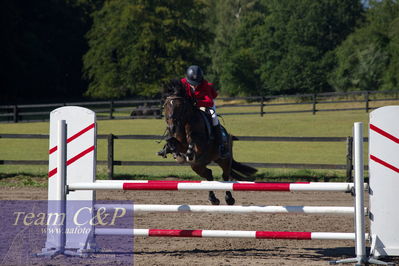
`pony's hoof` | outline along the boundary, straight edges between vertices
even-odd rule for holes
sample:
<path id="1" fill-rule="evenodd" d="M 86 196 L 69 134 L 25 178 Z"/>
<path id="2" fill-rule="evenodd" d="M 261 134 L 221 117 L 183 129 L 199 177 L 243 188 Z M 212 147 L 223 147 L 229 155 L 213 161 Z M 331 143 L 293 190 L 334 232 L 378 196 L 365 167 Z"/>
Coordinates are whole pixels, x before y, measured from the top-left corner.
<path id="1" fill-rule="evenodd" d="M 235 199 L 231 197 L 225 197 L 225 200 L 228 205 L 234 205 L 235 203 Z"/>
<path id="2" fill-rule="evenodd" d="M 220 200 L 216 198 L 212 199 L 209 199 L 212 205 L 220 205 Z"/>
<path id="3" fill-rule="evenodd" d="M 195 158 L 193 150 L 188 150 L 186 154 L 186 160 L 189 162 L 194 161 L 194 157 Z"/>
<path id="4" fill-rule="evenodd" d="M 181 156 L 178 156 L 174 159 L 178 162 L 176 163 L 182 164 L 186 162 L 185 158 Z"/>

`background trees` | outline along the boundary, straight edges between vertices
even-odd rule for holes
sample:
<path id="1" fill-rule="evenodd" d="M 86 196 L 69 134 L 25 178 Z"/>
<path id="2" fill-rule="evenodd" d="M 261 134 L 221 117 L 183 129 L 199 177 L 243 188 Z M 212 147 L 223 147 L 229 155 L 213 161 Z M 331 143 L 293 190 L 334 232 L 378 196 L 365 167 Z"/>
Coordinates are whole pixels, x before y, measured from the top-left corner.
<path id="1" fill-rule="evenodd" d="M 50 0 L 37 1 L 5 0 L 0 2 L 0 33 L 2 37 L 0 42 L 1 56 L 0 70 L 3 76 L 0 82 L 1 91 L 0 102 L 7 104 L 19 102 L 33 101 L 42 102 L 46 100 L 56 100 L 81 97 L 87 87 L 87 83 L 81 76 L 82 60 L 82 54 L 88 49 L 84 35 L 90 27 L 90 13 L 102 2 L 87 0 L 66 1 Z"/>
<path id="2" fill-rule="evenodd" d="M 266 93 L 276 94 L 287 93 L 307 93 L 329 91 L 330 87 L 327 81 L 327 74 L 332 70 L 334 57 L 330 53 L 337 47 L 354 28 L 357 21 L 361 18 L 362 8 L 359 2 L 351 0 L 339 1 L 330 0 L 318 1 L 307 0 L 299 1 L 279 1 L 275 0 L 265 2 L 270 13 L 261 27 L 255 43 L 255 51 L 259 54 L 260 68 L 259 66 L 260 81 Z"/>
<path id="3" fill-rule="evenodd" d="M 366 15 L 366 21 L 339 46 L 335 49 L 337 62 L 336 67 L 331 74 L 330 82 L 335 90 L 341 91 L 358 90 L 391 90 L 398 89 L 399 81 L 399 41 L 399 5 L 397 1 L 391 0 L 384 1 L 371 1 L 369 10 Z"/>
<path id="4" fill-rule="evenodd" d="M 206 47 L 211 40 L 211 33 L 202 26 L 206 17 L 201 13 L 204 6 L 197 1 L 188 0 L 172 1 L 122 0 L 120 1 L 106 1 L 103 7 L 93 14 L 93 26 L 87 35 L 89 42 L 89 49 L 84 58 L 84 69 L 90 83 L 87 94 L 94 97 L 107 98 L 140 95 L 149 96 L 157 94 L 162 83 L 170 79 L 183 74 L 187 66 L 191 64 L 205 65 L 200 52 Z"/>
<path id="5" fill-rule="evenodd" d="M 187 0 L 170 1 L 166 0 L 47 0 L 37 1 L 5 0 L 0 3 L 0 33 L 3 37 L 0 42 L 2 54 L 1 71 L 5 77 L 1 81 L 1 103 L 56 101 L 85 97 L 98 98 L 151 97 L 157 95 L 163 81 L 182 76 L 189 65 L 198 64 L 204 68 L 207 77 L 225 95 L 286 94 L 357 90 L 398 90 L 399 74 L 399 4 L 397 0 L 372 1 L 365 7 L 360 0 L 284 0 Z"/>

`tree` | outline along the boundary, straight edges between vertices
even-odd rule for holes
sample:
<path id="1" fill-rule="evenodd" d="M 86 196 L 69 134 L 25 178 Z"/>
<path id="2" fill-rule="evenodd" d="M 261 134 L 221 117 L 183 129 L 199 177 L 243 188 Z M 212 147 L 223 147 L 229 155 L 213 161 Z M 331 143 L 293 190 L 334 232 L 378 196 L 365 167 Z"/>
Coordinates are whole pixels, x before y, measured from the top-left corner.
<path id="1" fill-rule="evenodd" d="M 54 0 L 32 1 L 6 0 L 0 2 L 1 22 L 0 29 L 2 38 L 1 45 L 2 54 L 1 71 L 4 77 L 1 81 L 2 94 L 1 101 L 8 103 L 31 102 L 32 100 L 41 101 L 52 99 L 57 100 L 63 100 L 74 97 L 81 96 L 86 86 L 85 82 L 81 78 L 82 65 L 81 58 L 87 47 L 84 35 L 91 23 L 90 12 L 97 6 L 90 0 L 74 0 L 62 1 Z M 102 1 L 94 1 L 98 4 Z"/>
<path id="2" fill-rule="evenodd" d="M 265 2 L 270 13 L 266 18 L 255 45 L 261 63 L 259 72 L 262 85 L 268 93 L 298 93 L 326 91 L 331 90 L 326 77 L 334 65 L 334 58 L 331 53 L 335 47 L 343 41 L 348 34 L 352 32 L 357 22 L 362 16 L 362 9 L 360 1 L 354 0 L 328 0 L 316 1 L 308 0 L 296 1 L 292 0 L 282 1 L 274 0 Z"/>
<path id="3" fill-rule="evenodd" d="M 331 75 L 330 80 L 331 84 L 339 91 L 360 90 L 397 89 L 399 82 L 399 55 L 398 51 L 399 45 L 399 3 L 394 0 L 386 0 L 384 1 L 374 1 L 370 3 L 370 7 L 366 16 L 366 22 L 352 34 L 337 48 L 335 52 L 337 56 L 337 66 Z"/>
<path id="4" fill-rule="evenodd" d="M 257 32 L 255 28 L 262 23 L 265 11 L 259 0 L 229 1 L 220 0 L 215 2 L 214 8 L 216 21 L 214 33 L 215 39 L 211 46 L 212 62 L 211 73 L 212 79 L 221 89 L 222 93 L 230 95 L 249 95 L 254 94 L 259 95 L 259 78 L 255 72 L 258 66 L 254 51 L 252 42 Z"/>
<path id="5" fill-rule="evenodd" d="M 169 1 L 165 0 L 157 1 L 136 0 L 130 1 L 126 0 L 116 1 L 105 1 L 103 8 L 93 14 L 94 19 L 93 26 L 87 36 L 90 49 L 84 57 L 84 72 L 90 83 L 87 94 L 93 97 L 102 98 L 119 98 L 131 95 L 153 96 L 158 93 L 162 83 L 183 73 L 189 64 L 202 64 L 200 50 L 207 46 L 212 37 L 209 31 L 202 26 L 205 18 L 201 12 L 203 7 L 198 1 L 192 0 Z"/>

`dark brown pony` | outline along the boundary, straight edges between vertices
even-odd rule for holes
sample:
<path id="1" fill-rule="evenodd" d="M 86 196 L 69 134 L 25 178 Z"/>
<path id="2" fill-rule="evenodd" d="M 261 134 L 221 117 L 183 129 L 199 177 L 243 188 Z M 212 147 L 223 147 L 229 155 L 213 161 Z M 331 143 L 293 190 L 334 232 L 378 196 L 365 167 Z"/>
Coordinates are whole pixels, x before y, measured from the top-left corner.
<path id="1" fill-rule="evenodd" d="M 168 136 L 166 140 L 167 142 L 164 148 L 165 151 L 164 158 L 167 153 L 172 153 L 174 158 L 180 163 L 188 163 L 197 174 L 209 181 L 214 181 L 211 169 L 207 168 L 207 165 L 214 162 L 220 166 L 223 172 L 222 176 L 224 181 L 228 181 L 232 179 L 243 181 L 253 181 L 252 176 L 258 171 L 254 168 L 237 162 L 233 159 L 233 153 L 232 146 L 234 137 L 226 132 L 226 145 L 229 150 L 230 157 L 226 158 L 221 158 L 219 152 L 219 146 L 215 139 L 209 132 L 208 128 L 204 120 L 207 119 L 195 105 L 195 100 L 187 96 L 184 86 L 179 80 L 173 80 L 164 87 L 167 96 L 164 103 L 164 110 Z M 227 191 L 225 196 L 226 204 L 232 205 L 236 202 L 230 191 Z M 216 197 L 213 191 L 209 191 L 209 200 L 214 205 L 219 205 L 220 201 Z"/>

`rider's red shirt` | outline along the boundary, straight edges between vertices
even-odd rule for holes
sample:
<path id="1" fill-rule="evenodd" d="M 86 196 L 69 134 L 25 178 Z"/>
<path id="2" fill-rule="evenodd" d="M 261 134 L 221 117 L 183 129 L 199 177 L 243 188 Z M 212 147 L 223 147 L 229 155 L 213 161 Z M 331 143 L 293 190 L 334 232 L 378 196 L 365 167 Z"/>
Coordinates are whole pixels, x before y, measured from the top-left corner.
<path id="1" fill-rule="evenodd" d="M 200 107 L 213 107 L 214 103 L 213 99 L 215 99 L 218 95 L 216 91 L 213 86 L 213 84 L 204 79 L 201 83 L 195 90 L 195 91 L 191 88 L 189 83 L 187 82 L 186 78 L 182 78 L 181 81 L 185 86 L 186 91 L 188 96 L 195 98 L 197 101 L 197 106 Z"/>

